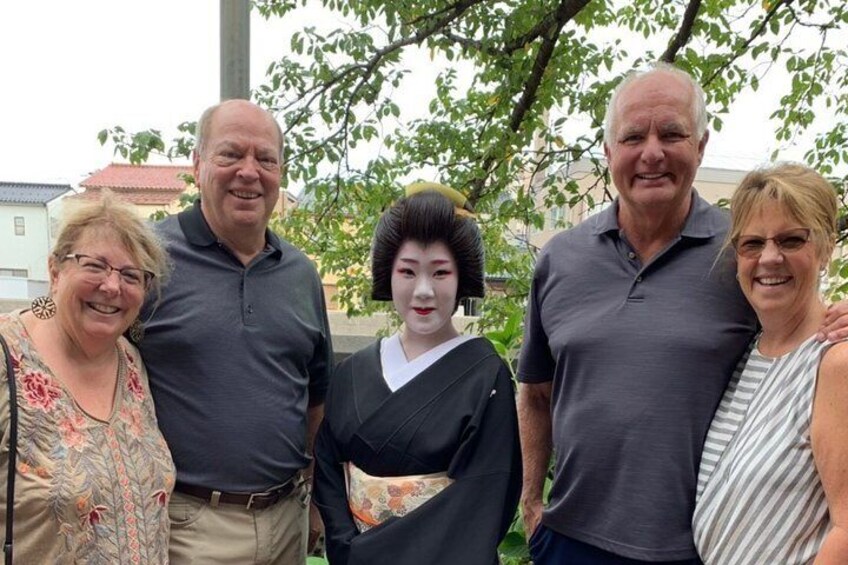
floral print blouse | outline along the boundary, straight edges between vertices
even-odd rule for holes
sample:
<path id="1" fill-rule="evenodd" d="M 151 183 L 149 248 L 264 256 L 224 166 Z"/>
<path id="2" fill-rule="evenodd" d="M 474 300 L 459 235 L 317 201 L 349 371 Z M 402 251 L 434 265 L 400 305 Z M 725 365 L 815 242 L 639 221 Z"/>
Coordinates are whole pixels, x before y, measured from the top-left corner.
<path id="1" fill-rule="evenodd" d="M 145 370 L 136 349 L 122 338 L 118 341 L 119 371 L 112 414 L 107 421 L 97 419 L 81 409 L 61 382 L 52 374 L 35 349 L 20 318 L 20 312 L 0 316 L 0 330 L 10 348 L 17 386 L 18 424 L 18 452 L 14 510 L 14 554 L 16 562 L 27 563 L 148 564 L 167 563 L 169 528 L 167 505 L 175 480 L 175 470 L 170 453 L 158 428 Z M 9 444 L 9 393 L 5 364 L 0 358 L 0 507 L 5 508 Z M 5 512 L 0 517 L 0 533 L 5 529 Z"/>

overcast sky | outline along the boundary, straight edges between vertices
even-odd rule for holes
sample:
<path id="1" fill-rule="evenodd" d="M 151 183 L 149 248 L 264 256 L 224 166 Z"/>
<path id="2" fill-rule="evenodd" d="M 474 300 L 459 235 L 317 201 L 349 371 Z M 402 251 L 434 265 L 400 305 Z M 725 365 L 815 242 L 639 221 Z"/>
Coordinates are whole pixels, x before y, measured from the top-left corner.
<path id="1" fill-rule="evenodd" d="M 196 119 L 201 111 L 219 99 L 219 12 L 217 0 L 75 0 L 0 1 L 0 181 L 69 183 L 74 186 L 90 174 L 116 160 L 109 145 L 102 148 L 96 138 L 99 130 L 119 124 L 130 130 L 153 128 L 164 130 L 166 139 L 173 137 L 177 123 Z M 734 106 L 732 116 L 724 116 L 725 130 L 710 138 L 705 165 L 748 169 L 766 160 L 773 147 L 773 125 L 766 123 L 777 89 L 765 83 L 759 94 L 745 96 Z M 251 23 L 251 86 L 261 84 L 268 64 L 287 49 L 291 30 L 316 23 L 302 13 L 270 24 L 254 13 Z M 784 156 L 799 159 L 804 152 L 790 149 Z M 419 73 L 433 76 L 432 64 Z M 428 95 L 416 106 L 427 107 Z"/>

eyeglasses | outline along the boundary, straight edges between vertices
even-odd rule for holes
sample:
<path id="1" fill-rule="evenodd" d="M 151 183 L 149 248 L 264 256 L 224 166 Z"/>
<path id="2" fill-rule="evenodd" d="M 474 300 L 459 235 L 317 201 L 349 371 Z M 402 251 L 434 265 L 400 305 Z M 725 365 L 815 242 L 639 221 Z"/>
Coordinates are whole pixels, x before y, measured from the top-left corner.
<path id="1" fill-rule="evenodd" d="M 750 235 L 742 235 L 738 236 L 732 240 L 732 244 L 738 255 L 747 258 L 756 258 L 760 257 L 768 241 L 773 241 L 779 250 L 783 253 L 792 253 L 799 250 L 805 246 L 810 239 L 811 230 L 808 228 L 797 228 L 776 235 L 772 237 L 766 238 Z"/>
<path id="2" fill-rule="evenodd" d="M 64 256 L 62 260 L 74 259 L 93 282 L 101 282 L 108 278 L 113 271 L 119 273 L 121 282 L 129 287 L 135 288 L 146 289 L 155 276 L 154 273 L 143 269 L 132 267 L 117 268 L 104 261 L 84 254 L 72 253 Z"/>

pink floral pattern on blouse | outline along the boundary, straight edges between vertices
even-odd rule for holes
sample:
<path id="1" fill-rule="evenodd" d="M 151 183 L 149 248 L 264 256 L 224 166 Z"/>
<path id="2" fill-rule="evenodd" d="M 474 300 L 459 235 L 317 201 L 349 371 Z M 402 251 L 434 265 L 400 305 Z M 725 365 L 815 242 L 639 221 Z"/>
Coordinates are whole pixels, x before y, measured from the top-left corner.
<path id="1" fill-rule="evenodd" d="M 131 365 L 127 372 L 127 388 L 139 402 L 144 399 L 145 392 L 140 382 L 138 373 Z"/>
<path id="2" fill-rule="evenodd" d="M 46 411 L 52 410 L 55 402 L 61 395 L 61 390 L 44 374 L 37 372 L 28 372 L 20 379 L 24 396 L 29 406 L 37 408 Z"/>
<path id="3" fill-rule="evenodd" d="M 80 408 L 62 383 L 50 372 L 31 342 L 17 313 L 0 316 L 0 329 L 12 351 L 13 368 L 18 385 L 18 453 L 15 507 L 15 560 L 24 563 L 167 563 L 169 528 L 167 505 L 175 481 L 175 472 L 170 453 L 158 428 L 145 372 L 135 349 L 122 338 L 118 344 L 120 367 L 112 415 L 105 421 L 93 417 Z M 0 358 L 0 435 L 8 423 L 9 403 L 5 366 Z M 0 445 L 0 483 L 5 484 L 8 452 L 8 444 Z M 5 489 L 1 489 L 0 505 L 5 506 Z M 0 530 L 6 527 L 4 514 L 0 519 Z"/>

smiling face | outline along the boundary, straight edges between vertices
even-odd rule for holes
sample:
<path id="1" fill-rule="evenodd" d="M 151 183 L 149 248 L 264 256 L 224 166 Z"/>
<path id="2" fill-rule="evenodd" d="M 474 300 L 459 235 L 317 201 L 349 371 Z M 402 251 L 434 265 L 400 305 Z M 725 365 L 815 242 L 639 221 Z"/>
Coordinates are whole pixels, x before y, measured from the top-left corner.
<path id="1" fill-rule="evenodd" d="M 281 173 L 279 134 L 271 116 L 251 103 L 241 100 L 233 100 L 224 103 L 216 109 L 210 121 L 203 146 L 194 156 L 194 175 L 201 194 L 202 211 L 213 232 L 220 238 L 226 240 L 241 238 L 246 234 L 257 238 L 264 237 L 264 231 L 278 198 Z"/>
<path id="2" fill-rule="evenodd" d="M 432 347 L 458 335 L 451 318 L 456 306 L 458 282 L 458 271 L 456 263 L 448 247 L 443 242 L 434 242 L 425 247 L 418 242 L 408 240 L 402 244 L 394 261 L 391 279 L 392 300 L 397 311 L 405 323 L 404 338 L 406 343 L 416 340 Z"/>
<path id="3" fill-rule="evenodd" d="M 737 252 L 737 270 L 740 287 L 761 320 L 767 316 L 773 319 L 803 319 L 813 306 L 819 303 L 819 271 L 827 263 L 827 257 L 820 254 L 814 240 L 800 246 L 792 237 L 802 232 L 796 230 L 808 227 L 801 224 L 775 201 L 769 201 L 753 214 L 742 230 L 739 240 L 742 244 L 753 235 L 756 239 L 776 238 L 785 242 L 782 251 L 773 239 L 766 241 L 759 257 L 746 257 Z"/>
<path id="4" fill-rule="evenodd" d="M 678 77 L 662 71 L 652 73 L 629 84 L 619 95 L 612 120 L 611 142 L 604 147 L 613 181 L 620 194 L 622 204 L 634 211 L 646 212 L 658 207 L 673 210 L 688 206 L 691 187 L 702 159 L 708 136 L 706 131 L 701 139 L 697 139 L 692 88 Z"/>
<path id="5" fill-rule="evenodd" d="M 51 256 L 50 269 L 52 297 L 56 304 L 56 319 L 64 333 L 77 343 L 96 343 L 100 341 L 115 342 L 137 318 L 145 296 L 144 286 L 133 286 L 122 282 L 119 272 L 111 272 L 105 277 L 94 275 L 82 267 L 73 259 L 58 259 Z M 99 259 L 118 269 L 139 266 L 112 231 L 106 228 L 90 229 L 82 233 L 71 251 Z"/>

